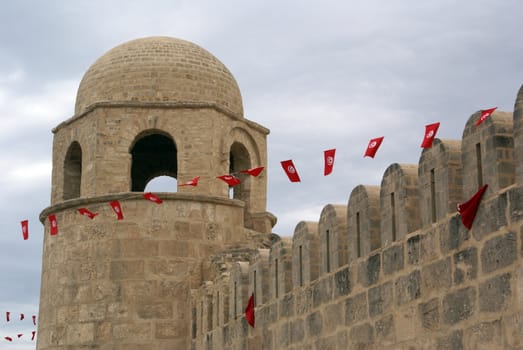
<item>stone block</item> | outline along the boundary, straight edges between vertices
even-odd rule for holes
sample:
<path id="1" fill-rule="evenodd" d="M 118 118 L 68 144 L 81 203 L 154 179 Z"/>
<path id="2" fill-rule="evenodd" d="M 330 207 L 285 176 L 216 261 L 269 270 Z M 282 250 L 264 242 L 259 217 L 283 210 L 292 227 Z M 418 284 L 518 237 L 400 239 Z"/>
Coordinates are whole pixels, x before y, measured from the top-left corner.
<path id="1" fill-rule="evenodd" d="M 523 311 L 518 311 L 513 314 L 510 314 L 503 317 L 502 322 L 502 326 L 504 330 L 504 335 L 506 347 L 509 349 L 523 349 L 523 340 L 521 336 L 523 333 Z"/>
<path id="2" fill-rule="evenodd" d="M 481 260 L 483 272 L 491 272 L 509 265 L 513 263 L 516 260 L 517 256 L 516 237 L 514 233 L 510 232 L 493 238 L 485 242 L 485 243 L 481 251 Z"/>
<path id="3" fill-rule="evenodd" d="M 335 330 L 338 325 L 342 325 L 344 323 L 344 319 L 343 308 L 337 303 L 332 303 L 324 308 L 323 313 L 323 321 L 325 328 L 331 331 Z"/>
<path id="4" fill-rule="evenodd" d="M 334 295 L 335 297 L 347 295 L 351 292 L 352 288 L 351 283 L 350 269 L 347 267 L 335 273 L 334 280 L 335 286 Z"/>
<path id="5" fill-rule="evenodd" d="M 508 307 L 512 295 L 511 284 L 511 273 L 507 273 L 491 278 L 479 285 L 479 303 L 480 311 L 485 312 L 496 312 L 504 310 Z"/>
<path id="6" fill-rule="evenodd" d="M 443 299 L 442 313 L 444 322 L 451 325 L 471 317 L 474 313 L 476 302 L 476 291 L 474 287 L 467 287 L 448 294 Z"/>
<path id="7" fill-rule="evenodd" d="M 264 327 L 262 331 L 262 350 L 272 350 L 273 348 L 273 334 L 271 330 L 266 327 Z M 291 335 L 292 337 L 292 332 Z"/>
<path id="8" fill-rule="evenodd" d="M 422 286 L 422 290 L 425 295 L 429 295 L 434 292 L 444 289 L 450 288 L 452 282 L 450 258 L 440 260 L 436 261 L 422 268 L 421 272 Z"/>
<path id="9" fill-rule="evenodd" d="M 305 339 L 304 322 L 302 319 L 296 319 L 290 323 L 290 342 L 293 344 L 301 342 Z"/>
<path id="10" fill-rule="evenodd" d="M 337 344 L 336 338 L 333 334 L 332 336 L 326 336 L 322 337 L 315 342 L 315 349 L 318 350 L 336 350 L 336 342 Z"/>
<path id="11" fill-rule="evenodd" d="M 437 339 L 437 349 L 462 350 L 464 349 L 463 340 L 463 331 L 461 330 L 455 330 L 446 335 L 442 336 Z"/>
<path id="12" fill-rule="evenodd" d="M 455 214 L 454 216 L 450 217 L 449 221 L 439 226 L 440 234 L 440 249 L 443 254 L 446 254 L 461 247 L 462 243 L 470 238 L 470 233 L 462 223 L 459 214 Z"/>
<path id="13" fill-rule="evenodd" d="M 358 282 L 362 284 L 365 287 L 367 287 L 374 284 L 378 281 L 380 274 L 381 261 L 381 257 L 379 253 L 370 256 L 370 257 L 359 264 L 358 271 Z"/>
<path id="14" fill-rule="evenodd" d="M 79 312 L 79 319 L 78 317 L 79 322 L 87 322 L 100 321 L 105 319 L 106 315 L 106 305 L 101 303 L 99 304 L 86 304 L 80 305 Z"/>
<path id="15" fill-rule="evenodd" d="M 188 327 L 179 323 L 181 322 L 175 322 L 163 321 L 155 323 L 155 337 L 158 339 L 162 339 L 181 338 L 185 337 L 188 332 Z"/>
<path id="16" fill-rule="evenodd" d="M 396 337 L 396 341 L 401 343 L 406 341 L 415 339 L 419 333 L 418 305 L 410 305 L 408 306 L 396 309 L 394 313 Z"/>
<path id="17" fill-rule="evenodd" d="M 349 338 L 350 344 L 353 348 L 358 349 L 365 349 L 369 347 L 374 341 L 374 331 L 372 326 L 367 323 L 363 323 L 365 324 L 358 325 L 351 328 Z"/>
<path id="18" fill-rule="evenodd" d="M 393 315 L 389 315 L 380 319 L 375 322 L 375 331 L 376 339 L 379 343 L 386 344 L 391 344 L 394 342 L 395 336 L 394 338 L 395 330 L 394 319 Z"/>
<path id="19" fill-rule="evenodd" d="M 168 302 L 156 302 L 152 303 L 137 304 L 136 308 L 136 312 L 137 316 L 141 319 L 167 319 L 173 317 L 173 307 L 172 303 Z"/>
<path id="20" fill-rule="evenodd" d="M 312 289 L 309 285 L 306 288 L 300 289 L 297 290 L 295 295 L 296 299 L 296 313 L 299 315 L 307 314 L 312 308 Z"/>
<path id="21" fill-rule="evenodd" d="M 350 325 L 360 320 L 368 318 L 367 308 L 368 310 L 367 301 L 367 295 L 366 291 L 361 293 L 356 295 L 352 297 L 347 298 L 345 302 L 345 324 Z"/>
<path id="22" fill-rule="evenodd" d="M 143 323 L 129 324 L 125 323 L 121 324 L 113 324 L 113 338 L 117 339 L 121 339 L 146 341 L 152 339 L 152 329 L 151 324 L 147 322 L 148 323 Z"/>
<path id="23" fill-rule="evenodd" d="M 396 300 L 397 305 L 401 305 L 409 302 L 413 300 L 418 299 L 421 295 L 420 285 L 421 283 L 421 275 L 419 270 L 415 270 L 408 275 L 397 278 L 395 282 Z"/>
<path id="24" fill-rule="evenodd" d="M 439 318 L 440 320 L 439 311 L 439 302 L 438 298 L 434 298 L 424 303 L 419 304 L 418 309 L 421 321 L 421 326 L 425 329 L 430 331 L 434 330 L 439 329 Z"/>
<path id="25" fill-rule="evenodd" d="M 321 313 L 318 311 L 316 311 L 306 317 L 306 322 L 307 334 L 312 337 L 320 335 L 323 329 L 323 322 Z"/>
<path id="26" fill-rule="evenodd" d="M 519 187 L 508 190 L 508 195 L 510 206 L 509 210 L 511 223 L 514 223 L 523 220 L 523 187 Z"/>
<path id="27" fill-rule="evenodd" d="M 333 289 L 332 285 L 333 283 L 333 279 L 332 275 L 329 275 L 324 278 L 316 281 L 311 285 L 312 291 L 313 307 L 315 308 L 325 303 L 329 302 L 332 298 L 333 293 Z"/>
<path id="28" fill-rule="evenodd" d="M 403 269 L 404 262 L 403 253 L 403 245 L 399 244 L 401 245 L 396 245 L 384 250 L 383 253 L 383 275 L 389 275 L 395 272 L 397 272 Z"/>
<path id="29" fill-rule="evenodd" d="M 282 322 L 277 328 L 277 330 L 278 328 L 276 341 L 279 346 L 283 348 L 288 346 L 290 341 L 290 336 L 289 323 L 287 322 Z"/>
<path id="30" fill-rule="evenodd" d="M 420 259 L 420 242 L 421 240 L 420 235 L 416 235 L 409 238 L 408 237 L 407 244 L 407 261 L 409 265 L 416 265 L 419 263 Z"/>
<path id="31" fill-rule="evenodd" d="M 479 241 L 496 231 L 503 226 L 507 225 L 506 217 L 505 213 L 507 209 L 507 203 L 508 199 L 507 193 L 501 193 L 486 202 L 484 199 L 478 209 L 471 231 L 475 239 Z"/>
<path id="32" fill-rule="evenodd" d="M 464 330 L 463 338 L 463 342 L 466 348 L 478 350 L 501 350 L 505 349 L 502 333 L 501 320 L 495 320 L 490 322 L 482 322 Z"/>
<path id="33" fill-rule="evenodd" d="M 392 282 L 387 282 L 383 284 L 369 289 L 368 293 L 368 297 L 369 315 L 373 317 L 380 315 L 386 312 L 391 306 L 393 301 L 393 297 L 392 293 L 393 289 Z"/>
<path id="34" fill-rule="evenodd" d="M 136 279 L 144 277 L 144 261 L 140 260 L 131 260 L 127 261 L 112 261 L 111 264 L 110 276 L 111 280 L 115 280 Z"/>
<path id="35" fill-rule="evenodd" d="M 279 304 L 279 313 L 280 317 L 289 317 L 294 315 L 294 294 L 290 293 L 287 293 L 280 299 Z"/>
<path id="36" fill-rule="evenodd" d="M 477 278 L 478 260 L 478 253 L 476 247 L 472 247 L 456 253 L 453 257 L 454 261 L 454 283 L 458 285 L 464 282 L 473 280 Z"/>
<path id="37" fill-rule="evenodd" d="M 79 346 L 77 345 L 93 342 L 95 339 L 95 330 L 94 323 L 78 323 L 76 324 L 71 324 L 67 326 L 66 335 L 66 343 L 70 345 L 74 345 Z"/>

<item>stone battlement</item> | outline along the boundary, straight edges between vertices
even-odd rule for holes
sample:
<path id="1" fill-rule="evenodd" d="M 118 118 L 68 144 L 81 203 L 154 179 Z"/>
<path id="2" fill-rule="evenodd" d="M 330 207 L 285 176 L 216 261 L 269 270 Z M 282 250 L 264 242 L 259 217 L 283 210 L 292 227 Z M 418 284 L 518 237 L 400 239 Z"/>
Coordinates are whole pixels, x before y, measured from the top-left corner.
<path id="1" fill-rule="evenodd" d="M 523 86 L 516 101 L 514 113 L 496 111 L 478 127 L 474 125 L 480 114 L 476 112 L 466 122 L 461 140 L 435 140 L 432 148 L 423 150 L 418 164 L 392 164 L 385 170 L 380 186 L 359 185 L 350 192 L 347 205 L 328 204 L 323 209 L 317 222 L 298 222 L 292 238 L 272 236 L 267 247 L 228 250 L 209 259 L 205 282 L 192 293 L 192 349 L 199 349 L 462 349 L 514 349 L 523 346 L 523 174 Z M 469 198 L 484 184 L 489 184 L 470 232 L 462 225 L 455 207 Z M 255 293 L 256 327 L 250 328 L 242 315 L 250 294 Z"/>

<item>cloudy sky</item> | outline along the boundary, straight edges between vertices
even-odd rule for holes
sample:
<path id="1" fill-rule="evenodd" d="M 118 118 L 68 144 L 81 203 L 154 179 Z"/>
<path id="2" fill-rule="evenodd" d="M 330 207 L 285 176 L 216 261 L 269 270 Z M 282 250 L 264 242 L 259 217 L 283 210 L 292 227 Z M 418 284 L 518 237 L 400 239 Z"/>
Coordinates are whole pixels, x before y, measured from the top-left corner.
<path id="1" fill-rule="evenodd" d="M 27 339 L 34 328 L 29 320 L 5 323 L 5 312 L 37 314 L 41 268 L 42 228 L 37 215 L 49 204 L 50 190 L 52 128 L 73 114 L 76 91 L 83 74 L 96 59 L 112 47 L 135 38 L 156 35 L 174 36 L 197 43 L 218 57 L 234 74 L 242 92 L 246 117 L 271 129 L 268 141 L 269 209 L 279 220 L 274 232 L 290 237 L 299 220 L 318 220 L 322 208 L 329 203 L 346 204 L 352 188 L 359 184 L 378 185 L 387 166 L 393 162 L 416 163 L 420 155 L 420 145 L 425 124 L 441 121 L 438 137 L 460 138 L 467 118 L 477 110 L 496 106 L 505 111 L 512 111 L 516 94 L 523 81 L 523 4 L 520 0 L 360 1 L 279 1 L 201 0 L 98 1 L 19 0 L 2 2 L 0 13 L 0 167 L 0 207 L 0 347 L 5 344 L 4 337 L 24 333 L 24 337 L 9 346 L 13 349 L 31 349 L 35 346 Z M 302 183 L 289 183 L 278 162 L 293 158 L 302 179 Z M 323 149 L 337 148 L 334 174 L 323 178 Z M 385 140 L 375 159 L 362 157 L 368 139 L 384 135 Z M 24 219 L 30 220 L 30 241 L 22 242 L 20 223 Z"/>

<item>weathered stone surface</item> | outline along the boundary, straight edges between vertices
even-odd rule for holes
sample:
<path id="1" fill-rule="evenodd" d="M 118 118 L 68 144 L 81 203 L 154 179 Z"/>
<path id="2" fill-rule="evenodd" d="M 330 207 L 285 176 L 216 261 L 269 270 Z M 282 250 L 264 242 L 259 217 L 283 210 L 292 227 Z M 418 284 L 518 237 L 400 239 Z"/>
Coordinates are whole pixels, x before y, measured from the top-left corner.
<path id="1" fill-rule="evenodd" d="M 315 342 L 315 349 L 318 350 L 328 349 L 329 350 L 334 350 L 336 349 L 337 339 L 336 341 L 336 336 L 332 335 L 333 336 L 326 336 L 319 339 Z"/>
<path id="2" fill-rule="evenodd" d="M 358 274 L 358 282 L 362 284 L 365 287 L 367 287 L 376 283 L 377 283 L 378 279 L 380 275 L 381 261 L 380 254 L 374 254 L 364 261 L 359 265 Z"/>
<path id="3" fill-rule="evenodd" d="M 347 295 L 351 292 L 352 287 L 351 284 L 351 280 L 350 271 L 348 267 L 347 267 L 335 273 L 334 279 L 335 283 L 335 291 L 334 296 L 336 297 L 340 296 Z"/>
<path id="4" fill-rule="evenodd" d="M 479 303 L 480 311 L 485 312 L 494 312 L 501 311 L 508 307 L 512 295 L 511 284 L 511 279 L 512 277 L 510 273 L 507 273 L 491 278 L 479 285 Z"/>
<path id="5" fill-rule="evenodd" d="M 509 200 L 510 208 L 509 213 L 510 211 L 510 218 L 511 222 L 517 222 L 523 219 L 523 187 L 519 186 L 508 191 Z"/>
<path id="6" fill-rule="evenodd" d="M 352 297 L 347 298 L 345 302 L 345 324 L 350 325 L 362 319 L 366 319 L 368 315 L 367 308 L 368 310 L 367 303 L 367 293 L 363 292 Z"/>
<path id="7" fill-rule="evenodd" d="M 369 315 L 372 317 L 382 314 L 387 311 L 392 304 L 393 299 L 392 292 L 393 289 L 392 282 L 388 282 L 383 284 L 376 287 L 370 288 L 368 292 L 368 297 Z"/>
<path id="8" fill-rule="evenodd" d="M 468 287 L 448 294 L 444 297 L 442 310 L 443 320 L 446 324 L 454 324 L 460 321 L 470 318 L 474 314 L 474 310 L 476 303 L 476 290 L 472 287 Z"/>
<path id="9" fill-rule="evenodd" d="M 503 340 L 501 322 L 500 320 L 496 320 L 489 322 L 482 322 L 465 330 L 463 336 L 463 342 L 467 348 L 482 350 L 499 350 L 506 349 Z"/>
<path id="10" fill-rule="evenodd" d="M 503 267 L 507 266 L 513 263 L 517 256 L 516 237 L 514 233 L 509 232 L 503 235 L 492 238 L 485 243 L 481 251 L 481 260 L 483 272 L 491 272 Z"/>
<path id="11" fill-rule="evenodd" d="M 423 267 L 421 272 L 422 286 L 423 293 L 430 294 L 438 291 L 444 289 L 448 289 L 451 285 L 452 280 L 450 258 L 445 259 L 436 261 L 428 265 Z"/>
<path id="12" fill-rule="evenodd" d="M 427 302 L 419 304 L 419 311 L 421 322 L 422 327 L 428 330 L 434 330 L 439 328 L 440 317 L 439 306 L 439 301 L 436 297 Z"/>
<path id="13" fill-rule="evenodd" d="M 487 201 L 482 201 L 481 205 L 479 206 L 471 231 L 475 239 L 479 241 L 507 224 L 505 214 L 507 206 L 507 193 L 500 193 L 498 196 Z"/>
<path id="14" fill-rule="evenodd" d="M 332 285 L 333 283 L 333 279 L 330 275 L 329 278 L 324 278 L 315 282 L 312 286 L 312 291 L 313 307 L 317 307 L 322 304 L 329 302 L 332 298 L 333 293 L 333 289 Z"/>
<path id="15" fill-rule="evenodd" d="M 377 341 L 381 343 L 389 344 L 393 342 L 394 340 L 395 329 L 394 328 L 394 319 L 393 315 L 389 315 L 380 319 L 375 322 L 375 332 Z"/>
<path id="16" fill-rule="evenodd" d="M 305 335 L 305 331 L 304 322 L 301 318 L 291 322 L 290 327 L 291 325 L 290 334 L 290 341 L 292 344 L 301 342 L 304 339 Z"/>
<path id="17" fill-rule="evenodd" d="M 463 242 L 469 239 L 470 233 L 462 223 L 459 214 L 455 214 L 457 215 L 452 216 L 448 222 L 441 225 L 440 228 L 440 249 L 443 254 L 449 253 L 451 251 L 460 248 Z"/>
<path id="18" fill-rule="evenodd" d="M 454 283 L 458 285 L 464 282 L 473 280 L 477 278 L 478 262 L 478 255 L 476 247 L 472 247 L 454 254 Z"/>
<path id="19" fill-rule="evenodd" d="M 415 265 L 419 263 L 420 259 L 420 242 L 421 240 L 420 235 L 416 235 L 411 237 L 407 240 L 407 261 L 409 265 Z"/>
<path id="20" fill-rule="evenodd" d="M 324 327 L 330 331 L 335 330 L 338 326 L 344 324 L 344 320 L 345 316 L 343 313 L 343 309 L 337 303 L 333 303 L 327 306 L 326 306 L 323 312 L 323 319 Z"/>
<path id="21" fill-rule="evenodd" d="M 447 335 L 437 338 L 437 347 L 438 349 L 461 350 L 465 349 L 463 343 L 463 331 L 461 330 L 457 330 L 451 332 Z"/>
<path id="22" fill-rule="evenodd" d="M 316 336 L 320 334 L 321 334 L 323 327 L 323 322 L 322 318 L 321 313 L 317 311 L 311 314 L 306 317 L 307 333 L 308 335 L 312 336 Z"/>
<path id="23" fill-rule="evenodd" d="M 374 340 L 374 333 L 373 328 L 370 324 L 366 323 L 360 325 L 354 326 L 350 331 L 349 340 L 351 345 L 355 348 L 359 349 L 363 349 L 370 345 Z"/>
<path id="24" fill-rule="evenodd" d="M 401 270 L 404 266 L 404 254 L 403 245 L 395 245 L 383 251 L 383 271 L 385 275 L 388 275 Z"/>
<path id="25" fill-rule="evenodd" d="M 420 285 L 421 283 L 421 275 L 419 270 L 416 270 L 406 276 L 403 276 L 396 279 L 395 283 L 396 301 L 397 305 L 401 305 L 403 304 L 419 298 L 421 295 Z"/>
<path id="26" fill-rule="evenodd" d="M 294 295 L 290 293 L 288 293 L 282 297 L 279 303 L 279 313 L 280 317 L 289 317 L 294 315 Z"/>

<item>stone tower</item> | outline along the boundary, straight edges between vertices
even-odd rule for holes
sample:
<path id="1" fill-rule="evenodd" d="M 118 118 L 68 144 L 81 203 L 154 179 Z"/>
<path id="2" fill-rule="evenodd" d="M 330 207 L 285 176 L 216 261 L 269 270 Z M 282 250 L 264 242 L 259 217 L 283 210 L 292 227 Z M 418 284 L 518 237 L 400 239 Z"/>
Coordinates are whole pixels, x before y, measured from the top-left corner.
<path id="1" fill-rule="evenodd" d="M 45 209 L 40 217 L 45 226 L 38 349 L 186 349 L 190 347 L 191 329 L 190 290 L 199 286 L 202 281 L 202 261 L 217 252 L 232 246 L 248 244 L 252 237 L 270 233 L 276 218 L 266 211 L 266 172 L 257 177 L 242 176 L 242 184 L 231 189 L 216 176 L 267 164 L 266 140 L 269 130 L 244 118 L 241 94 L 233 76 L 221 62 L 201 47 L 186 41 L 165 37 L 152 37 L 130 41 L 114 48 L 98 59 L 85 73 L 78 90 L 74 116 L 54 128 L 51 206 Z M 175 192 L 159 193 L 163 203 L 158 205 L 144 199 L 142 193 L 150 179 L 166 174 L 177 179 L 178 185 L 200 175 L 199 186 L 178 187 Z M 124 219 L 118 221 L 108 202 L 120 201 Z M 51 213 L 56 216 L 59 233 L 51 237 L 48 217 Z M 91 220 L 77 212 L 83 207 L 100 214 Z"/>

